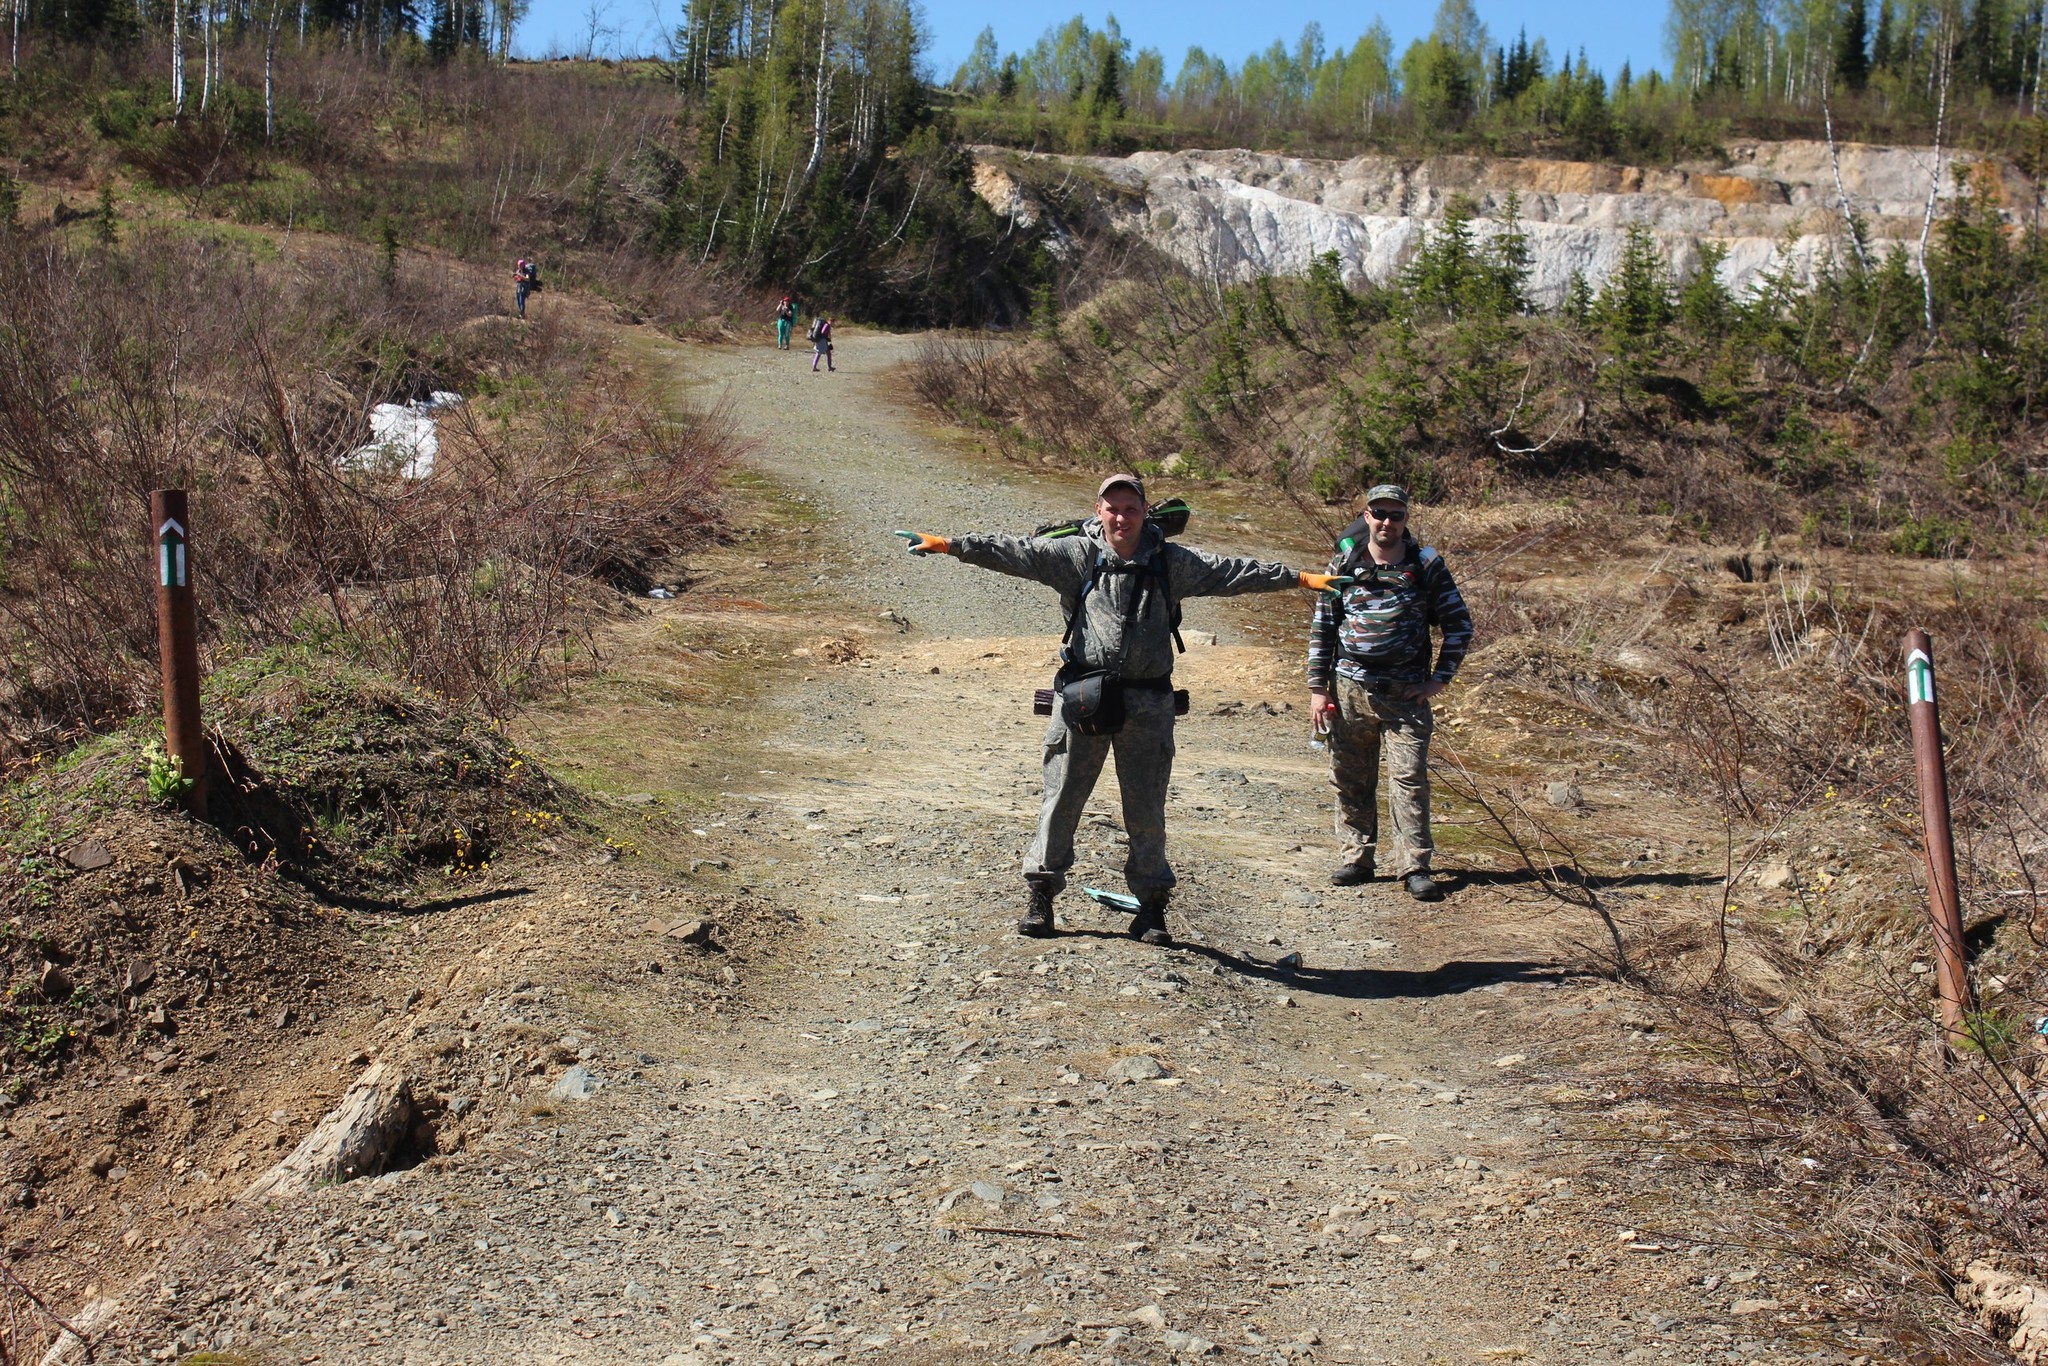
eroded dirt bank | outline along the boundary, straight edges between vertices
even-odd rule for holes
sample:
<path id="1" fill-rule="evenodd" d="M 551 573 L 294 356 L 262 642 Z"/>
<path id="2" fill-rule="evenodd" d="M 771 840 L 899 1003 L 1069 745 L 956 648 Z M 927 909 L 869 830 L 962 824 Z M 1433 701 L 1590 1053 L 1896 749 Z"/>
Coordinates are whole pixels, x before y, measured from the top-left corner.
<path id="1" fill-rule="evenodd" d="M 646 812 L 649 848 L 540 876 L 392 975 L 392 1014 L 365 1054 L 466 1059 L 453 1109 L 471 1126 L 462 1149 L 412 1169 L 221 1217 L 126 1295 L 116 1360 L 214 1347 L 282 1362 L 1151 1362 L 1208 1357 L 1365 1363 L 1882 1360 L 1888 1348 L 1837 1320 L 1819 1273 L 1726 1242 L 1720 1192 L 1634 1143 L 1667 1121 L 1609 1080 L 1653 1026 L 1589 965 L 1598 923 L 1543 899 L 1482 850 L 1471 811 L 1444 810 L 1445 867 L 1464 871 L 1447 903 L 1422 909 L 1388 886 L 1330 889 L 1323 772 L 1307 741 L 1298 662 L 1302 595 L 1188 607 L 1194 711 L 1181 728 L 1170 822 L 1181 946 L 1161 952 L 1121 938 L 1122 922 L 1069 895 L 1059 939 L 1019 940 L 1016 864 L 1036 795 L 1039 722 L 1027 712 L 1057 634 L 1050 594 L 960 566 L 905 558 L 889 529 L 1024 529 L 1086 499 L 1079 484 L 1002 472 L 902 412 L 884 380 L 915 340 L 846 336 L 838 375 L 811 377 L 804 355 L 748 346 L 676 355 L 676 378 L 726 391 L 752 436 L 761 534 L 681 597 L 617 631 L 612 675 L 529 725 L 540 758 Z M 1447 700 L 1447 744 L 1498 753 L 1509 734 L 1483 651 Z M 1307 559 L 1279 515 L 1250 509 L 1191 531 L 1197 545 Z M 1084 825 L 1077 881 L 1117 888 L 1119 809 L 1107 775 Z M 1671 834 L 1589 776 L 1585 793 L 1615 854 Z M 1615 896 L 1659 894 L 1704 878 L 1670 845 Z M 771 681 L 748 711 L 721 703 Z"/>

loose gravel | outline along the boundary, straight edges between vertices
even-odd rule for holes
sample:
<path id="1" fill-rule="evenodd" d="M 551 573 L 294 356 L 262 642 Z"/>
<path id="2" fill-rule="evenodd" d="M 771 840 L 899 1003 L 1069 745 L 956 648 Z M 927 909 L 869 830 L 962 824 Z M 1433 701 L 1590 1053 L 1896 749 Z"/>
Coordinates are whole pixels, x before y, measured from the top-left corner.
<path id="1" fill-rule="evenodd" d="M 884 378 L 916 341 L 847 333 L 832 375 L 765 346 L 688 352 L 692 380 L 732 399 L 762 473 L 809 506 L 816 532 L 766 553 L 791 582 L 844 603 L 861 659 L 798 667 L 758 713 L 769 756 L 707 815 L 741 844 L 724 885 L 788 916 L 791 925 L 722 1014 L 664 1006 L 637 915 L 575 921 L 580 948 L 611 966 L 581 981 L 541 973 L 426 1034 L 452 1048 L 564 1036 L 555 1065 L 492 1071 L 489 1123 L 453 1159 L 317 1192 L 167 1264 L 143 1290 L 156 1324 L 140 1355 L 257 1347 L 279 1361 L 486 1363 L 1167 1362 L 1717 1362 L 1855 1361 L 1800 1269 L 1714 1240 L 1713 1196 L 1614 1140 L 1624 1129 L 1583 1066 L 1626 1046 L 1627 998 L 1575 965 L 1571 926 L 1477 886 L 1425 911 L 1387 885 L 1329 888 L 1324 776 L 1308 747 L 1297 665 L 1238 628 L 1261 613 L 1307 614 L 1295 597 L 1189 607 L 1189 629 L 1217 634 L 1185 658 L 1198 705 L 1183 725 L 1168 828 L 1183 885 L 1168 951 L 1123 938 L 1123 919 L 1068 895 L 1058 939 L 1020 940 L 1009 929 L 1024 900 L 1015 867 L 1035 804 L 1039 721 L 1027 713 L 1056 637 L 1056 610 L 1044 589 L 903 554 L 888 530 L 1019 529 L 1086 502 L 1085 484 L 995 468 L 889 399 Z M 1117 888 L 1121 833 L 1110 773 L 1084 822 L 1077 880 Z M 526 918 L 547 927 L 551 892 Z"/>

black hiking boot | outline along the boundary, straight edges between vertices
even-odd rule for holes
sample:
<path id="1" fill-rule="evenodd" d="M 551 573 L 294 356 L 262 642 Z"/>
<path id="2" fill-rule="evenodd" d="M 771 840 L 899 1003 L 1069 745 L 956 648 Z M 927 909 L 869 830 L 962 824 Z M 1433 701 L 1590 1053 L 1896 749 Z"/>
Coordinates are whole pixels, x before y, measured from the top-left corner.
<path id="1" fill-rule="evenodd" d="M 1331 872 L 1330 880 L 1333 885 L 1341 887 L 1357 886 L 1369 882 L 1374 875 L 1374 856 L 1369 850 L 1355 861 L 1340 865 Z"/>
<path id="2" fill-rule="evenodd" d="M 1146 901 L 1134 916 L 1129 932 L 1131 937 L 1151 946 L 1170 946 L 1173 942 L 1165 920 L 1166 898 Z"/>
<path id="3" fill-rule="evenodd" d="M 1030 901 L 1026 912 L 1017 924 L 1017 932 L 1022 936 L 1038 938 L 1051 937 L 1056 933 L 1053 909 L 1054 894 L 1049 888 L 1033 885 L 1030 890 Z"/>
<path id="4" fill-rule="evenodd" d="M 1443 895 L 1442 887 L 1427 872 L 1418 870 L 1410 873 L 1405 879 L 1405 888 L 1408 894 L 1417 901 L 1428 902 L 1442 901 Z"/>

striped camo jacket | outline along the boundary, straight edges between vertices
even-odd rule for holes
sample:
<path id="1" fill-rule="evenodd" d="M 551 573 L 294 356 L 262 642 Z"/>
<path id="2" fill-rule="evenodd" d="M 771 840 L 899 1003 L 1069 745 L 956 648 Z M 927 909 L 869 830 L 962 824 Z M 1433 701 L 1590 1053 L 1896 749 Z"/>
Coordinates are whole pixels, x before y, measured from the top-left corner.
<path id="1" fill-rule="evenodd" d="M 1453 678 L 1470 647 L 1473 633 L 1472 616 L 1442 556 L 1434 549 L 1410 541 L 1408 555 L 1399 565 L 1377 565 L 1369 557 L 1353 571 L 1355 579 L 1338 600 L 1328 593 L 1317 595 L 1309 636 L 1307 667 L 1310 690 L 1328 692 L 1336 673 L 1362 681 L 1375 678 L 1420 681 L 1427 675 L 1447 684 Z M 1430 627 L 1441 631 L 1441 644 L 1431 670 Z M 1331 573 L 1342 572 L 1342 559 L 1332 562 Z"/>

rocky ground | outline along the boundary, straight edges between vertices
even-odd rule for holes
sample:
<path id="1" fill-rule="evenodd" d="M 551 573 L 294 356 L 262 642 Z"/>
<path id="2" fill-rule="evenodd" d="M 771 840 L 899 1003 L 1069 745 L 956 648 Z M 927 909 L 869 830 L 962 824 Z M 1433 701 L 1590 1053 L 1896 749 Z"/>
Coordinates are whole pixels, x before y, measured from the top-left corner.
<path id="1" fill-rule="evenodd" d="M 1387 884 L 1332 889 L 1321 758 L 1310 751 L 1296 655 L 1304 595 L 1189 605 L 1191 714 L 1181 726 L 1169 830 L 1182 884 L 1170 950 L 1130 942 L 1119 918 L 1069 894 L 1055 940 L 1019 939 L 1017 861 L 1036 802 L 1039 722 L 1027 706 L 1047 672 L 1057 614 L 1046 590 L 901 553 L 891 528 L 1021 530 L 1086 501 L 1077 481 L 1006 472 L 896 406 L 887 377 L 916 341 L 848 333 L 833 376 L 767 346 L 694 349 L 672 360 L 677 379 L 727 394 L 757 446 L 744 486 L 759 515 L 735 554 L 616 637 L 614 678 L 528 723 L 538 758 L 645 819 L 641 845 L 535 872 L 392 965 L 385 1003 L 333 1062 L 334 1092 L 361 1058 L 395 1058 L 431 1077 L 444 1152 L 407 1169 L 262 1206 L 225 1204 L 133 1285 L 99 1284 L 102 1360 L 170 1359 L 204 1350 L 275 1362 L 503 1363 L 1146 1362 L 1216 1358 L 1287 1362 L 1858 1362 L 1896 1359 L 1819 1270 L 1737 1242 L 1740 1195 L 1661 1155 L 1672 1118 L 1612 1079 L 1655 1043 L 1653 1020 L 1597 970 L 1598 921 L 1537 895 L 1456 801 L 1441 815 L 1451 898 L 1424 908 Z M 1483 650 L 1446 701 L 1446 744 L 1483 754 L 1511 732 Z M 1119 811 L 1108 774 L 1085 823 L 1076 882 L 1119 889 Z M 1656 816 L 1586 778 L 1617 873 L 1656 837 Z M 1308 548 L 1253 511 L 1191 531 L 1195 544 L 1306 560 Z M 1704 876 L 1670 853 L 1610 898 L 1661 895 Z"/>

